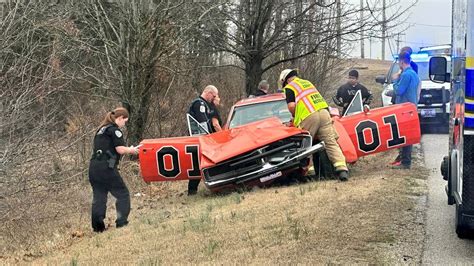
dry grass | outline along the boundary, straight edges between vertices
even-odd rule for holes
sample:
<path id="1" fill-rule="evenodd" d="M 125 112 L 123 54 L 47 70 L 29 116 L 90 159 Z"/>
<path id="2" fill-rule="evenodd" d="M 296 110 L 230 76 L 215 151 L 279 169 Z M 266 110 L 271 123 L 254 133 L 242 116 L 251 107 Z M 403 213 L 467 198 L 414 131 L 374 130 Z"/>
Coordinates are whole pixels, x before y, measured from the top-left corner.
<path id="1" fill-rule="evenodd" d="M 205 263 L 220 264 L 235 263 L 242 264 L 337 263 L 371 263 L 420 262 L 423 228 L 417 209 L 417 202 L 425 192 L 422 167 L 411 171 L 387 170 L 386 163 L 394 156 L 393 152 L 363 159 L 352 168 L 352 179 L 346 183 L 335 181 L 322 181 L 220 196 L 207 194 L 203 191 L 196 197 L 186 197 L 179 193 L 185 190 L 185 183 L 171 183 L 165 186 L 153 186 L 143 192 L 146 196 L 134 197 L 131 224 L 123 229 L 112 228 L 101 234 L 86 233 L 84 237 L 75 239 L 71 245 L 34 261 L 35 264 L 183 264 L 187 263 L 200 264 Z M 109 216 L 113 216 L 113 211 L 109 209 Z"/>
<path id="2" fill-rule="evenodd" d="M 225 196 L 209 195 L 202 187 L 198 196 L 189 198 L 184 195 L 187 187 L 187 182 L 157 183 L 146 187 L 139 176 L 136 162 L 125 162 L 122 166 L 122 172 L 132 192 L 132 210 L 129 227 L 118 230 L 112 227 L 103 234 L 93 234 L 90 229 L 88 210 L 81 209 L 72 210 L 67 225 L 56 230 L 37 232 L 44 241 L 33 248 L 21 249 L 18 253 L 0 255 L 0 264 L 31 261 L 35 264 L 183 264 L 221 264 L 236 263 L 240 264 L 349 263 L 420 263 L 424 231 L 424 200 L 426 192 L 425 181 L 426 171 L 420 166 L 410 171 L 389 170 L 386 165 L 394 156 L 394 151 L 361 159 L 351 170 L 350 182 L 323 181 L 230 194 Z M 360 69 L 361 81 L 377 95 L 378 84 L 371 87 L 370 82 L 376 74 L 383 74 L 390 63 L 357 61 L 369 69 Z M 90 198 L 83 196 L 92 194 L 85 181 L 79 206 L 90 206 Z M 113 224 L 115 217 L 114 202 L 110 201 L 108 211 L 108 224 Z M 415 161 L 417 165 L 421 165 L 419 156 Z"/>

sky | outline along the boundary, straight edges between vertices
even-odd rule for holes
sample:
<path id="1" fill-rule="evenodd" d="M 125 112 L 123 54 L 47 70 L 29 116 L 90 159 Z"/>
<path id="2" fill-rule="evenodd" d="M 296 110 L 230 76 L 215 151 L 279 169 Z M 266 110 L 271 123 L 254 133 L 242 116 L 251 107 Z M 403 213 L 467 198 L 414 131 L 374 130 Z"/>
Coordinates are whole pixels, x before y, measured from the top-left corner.
<path id="1" fill-rule="evenodd" d="M 451 0 L 418 0 L 416 4 L 409 10 L 408 17 L 404 25 L 400 28 L 409 27 L 400 37 L 401 42 L 399 47 L 407 46 L 411 46 L 415 52 L 422 46 L 426 46 L 448 44 L 451 42 Z M 381 49 L 381 41 L 373 39 L 371 46 L 369 40 L 365 40 L 365 58 L 381 59 L 382 54 Z M 391 38 L 386 44 L 386 60 L 391 60 L 391 50 L 395 52 L 396 46 L 395 38 Z M 357 44 L 349 55 L 352 57 L 360 57 L 360 44 Z M 399 0 L 399 7 L 403 5 L 410 5 L 415 0 Z M 348 0 L 348 2 L 360 4 L 360 0 Z M 388 10 L 388 12 L 394 12 L 397 10 Z M 389 32 L 390 35 L 396 32 Z M 385 0 L 388 2 L 392 0 Z"/>

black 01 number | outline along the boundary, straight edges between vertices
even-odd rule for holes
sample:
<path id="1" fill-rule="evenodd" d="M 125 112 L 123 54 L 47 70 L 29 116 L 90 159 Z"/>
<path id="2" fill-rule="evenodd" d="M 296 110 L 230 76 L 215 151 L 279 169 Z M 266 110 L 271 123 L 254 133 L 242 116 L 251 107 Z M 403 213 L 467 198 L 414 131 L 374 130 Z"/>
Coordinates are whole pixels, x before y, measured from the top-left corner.
<path id="1" fill-rule="evenodd" d="M 380 145 L 380 137 L 378 125 L 377 123 L 371 120 L 366 120 L 361 122 L 356 126 L 356 130 L 358 142 L 359 149 L 364 152 L 368 153 L 373 151 L 377 149 Z M 387 141 L 387 145 L 389 148 L 400 145 L 405 143 L 406 139 L 403 135 L 401 138 L 398 125 L 395 115 L 390 115 L 383 118 L 384 124 L 390 126 L 391 132 L 391 138 Z M 363 132 L 369 130 L 371 134 L 372 138 L 372 142 L 368 143 Z"/>
<path id="2" fill-rule="evenodd" d="M 181 173 L 179 153 L 178 149 L 172 146 L 163 146 L 157 153 L 157 160 L 158 170 L 159 174 L 167 178 L 175 178 Z M 188 170 L 188 176 L 200 176 L 199 163 L 199 145 L 189 145 L 185 146 L 185 150 L 186 154 L 190 154 L 191 160 L 192 169 Z M 170 168 L 165 168 L 165 158 L 170 156 L 172 164 Z"/>

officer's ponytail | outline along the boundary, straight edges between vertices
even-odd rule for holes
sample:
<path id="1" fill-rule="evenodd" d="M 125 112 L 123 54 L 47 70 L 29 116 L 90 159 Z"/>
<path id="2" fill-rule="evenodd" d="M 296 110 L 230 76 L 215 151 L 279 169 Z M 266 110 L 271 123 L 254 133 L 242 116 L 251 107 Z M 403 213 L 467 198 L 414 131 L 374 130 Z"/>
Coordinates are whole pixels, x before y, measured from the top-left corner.
<path id="1" fill-rule="evenodd" d="M 129 114 L 128 110 L 122 107 L 118 107 L 112 111 L 107 112 L 107 113 L 104 118 L 99 127 L 100 128 L 109 124 L 115 123 L 115 119 L 122 116 L 125 118 L 129 118 Z"/>

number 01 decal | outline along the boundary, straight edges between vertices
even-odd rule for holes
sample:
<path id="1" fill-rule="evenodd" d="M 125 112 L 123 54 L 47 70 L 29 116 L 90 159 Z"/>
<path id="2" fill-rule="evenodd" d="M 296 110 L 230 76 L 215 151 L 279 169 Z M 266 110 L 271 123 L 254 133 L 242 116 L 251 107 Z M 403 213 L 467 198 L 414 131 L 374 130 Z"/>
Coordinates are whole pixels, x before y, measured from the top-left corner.
<path id="1" fill-rule="evenodd" d="M 176 178 L 181 172 L 181 164 L 188 165 L 180 160 L 179 150 L 172 146 L 164 146 L 158 150 L 156 158 L 157 162 L 158 173 L 166 178 Z M 185 145 L 185 154 L 189 155 L 191 168 L 187 170 L 188 177 L 189 176 L 197 177 L 201 176 L 199 165 L 199 145 Z M 171 165 L 166 165 L 165 162 L 166 158 L 170 158 Z M 185 160 L 189 158 L 185 158 Z"/>
<path id="2" fill-rule="evenodd" d="M 358 146 L 359 150 L 368 153 L 373 151 L 377 149 L 381 144 L 379 129 L 379 127 L 377 123 L 371 120 L 360 121 L 356 127 L 357 138 Z M 406 143 L 406 139 L 404 136 L 400 136 L 400 133 L 396 117 L 395 114 L 383 117 L 384 125 L 389 125 L 391 132 L 391 138 L 387 142 L 387 147 L 390 148 Z M 364 132 L 366 132 L 369 131 L 371 135 L 371 143 L 366 138 Z"/>

